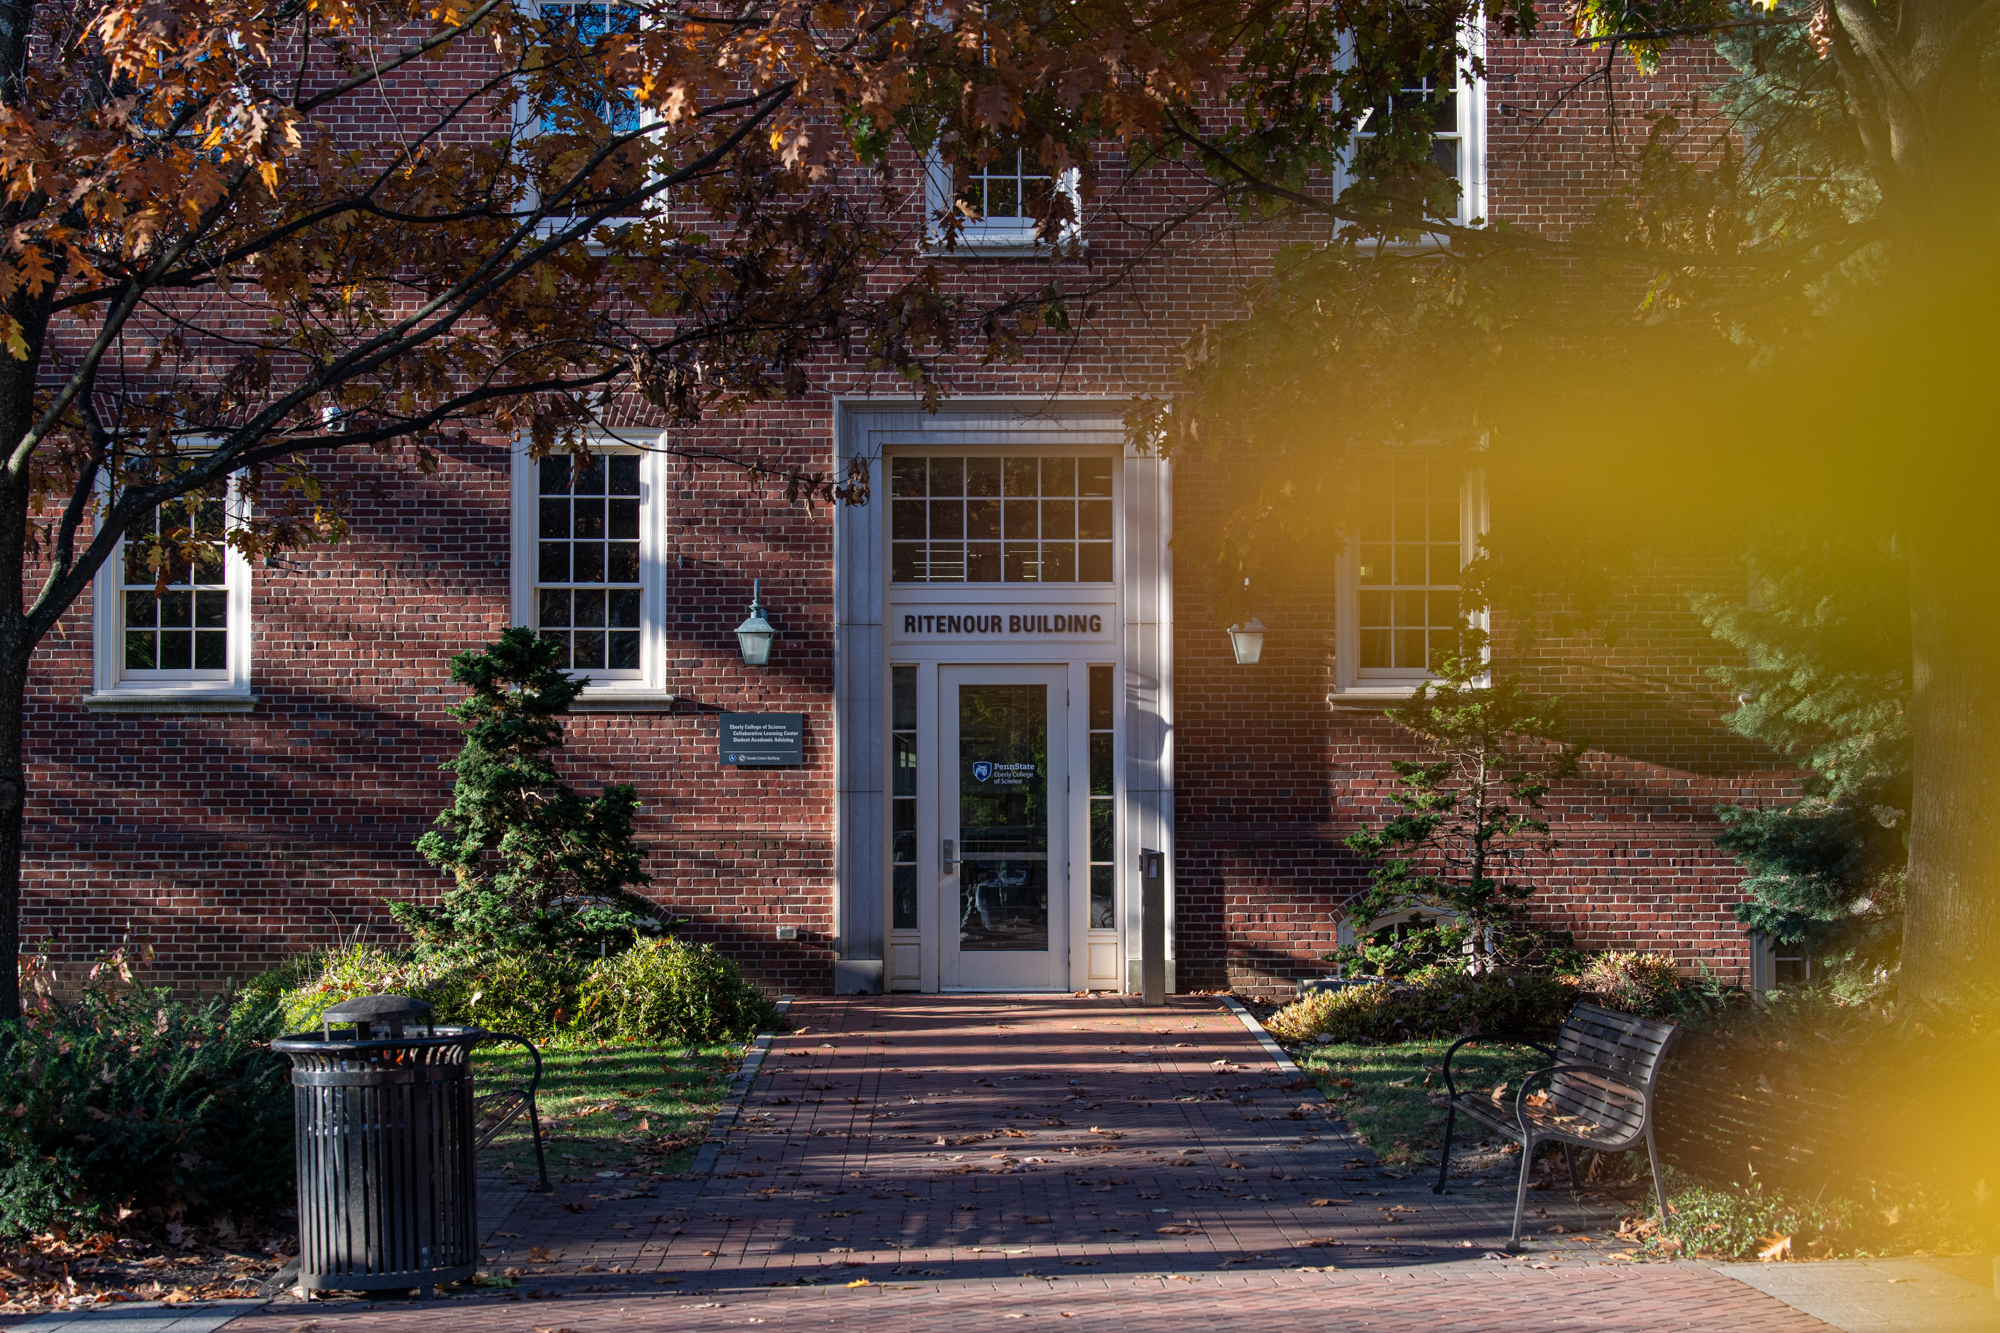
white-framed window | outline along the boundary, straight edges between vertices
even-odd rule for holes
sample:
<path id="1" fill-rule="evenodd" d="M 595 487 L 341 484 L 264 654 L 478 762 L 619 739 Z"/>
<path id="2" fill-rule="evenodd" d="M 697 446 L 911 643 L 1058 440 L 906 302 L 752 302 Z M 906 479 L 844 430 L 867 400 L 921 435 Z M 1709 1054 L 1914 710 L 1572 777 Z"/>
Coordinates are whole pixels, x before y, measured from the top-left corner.
<path id="1" fill-rule="evenodd" d="M 1107 455 L 937 455 L 895 455 L 887 461 L 891 484 L 890 541 L 891 580 L 897 583 L 1109 583 L 1114 580 L 1115 460 Z"/>
<path id="2" fill-rule="evenodd" d="M 1469 226 L 1489 216 L 1486 156 L 1486 81 L 1461 65 L 1451 86 L 1445 87 L 1442 80 L 1419 78 L 1397 96 L 1419 99 L 1431 108 L 1433 135 L 1432 159 L 1458 187 L 1456 209 L 1438 220 L 1458 226 Z M 1469 33 L 1467 45 L 1473 52 L 1483 51 L 1483 29 L 1476 27 Z M 1365 120 L 1359 137 L 1368 137 Z"/>
<path id="3" fill-rule="evenodd" d="M 1750 990 L 1757 993 L 1806 985 L 1812 981 L 1814 971 L 1808 946 L 1803 943 L 1783 943 L 1768 935 L 1755 934 L 1750 937 L 1752 957 Z"/>
<path id="4" fill-rule="evenodd" d="M 644 18 L 640 7 L 611 0 L 532 0 L 536 15 L 549 25 L 552 49 L 574 45 L 572 54 L 579 58 L 606 37 L 638 30 Z M 615 95 L 595 98 L 575 109 L 600 121 L 607 132 L 623 135 L 644 125 L 647 115 L 634 99 Z M 564 108 L 559 105 L 539 112 L 524 95 L 516 109 L 518 132 L 524 137 L 532 137 L 566 128 L 550 113 Z M 569 215 L 587 211 L 591 202 L 587 195 L 575 194 L 566 201 L 564 213 L 548 220 L 544 229 L 560 228 Z"/>
<path id="5" fill-rule="evenodd" d="M 250 563 L 226 543 L 229 530 L 241 521 L 241 499 L 232 478 L 222 495 L 194 494 L 167 501 L 130 526 L 99 571 L 93 587 L 94 691 L 85 704 L 99 710 L 160 711 L 244 711 L 253 707 Z"/>
<path id="6" fill-rule="evenodd" d="M 517 447 L 513 476 L 513 621 L 561 644 L 563 669 L 588 681 L 577 707 L 668 705 L 665 662 L 666 538 L 663 455 L 649 449 L 651 438 L 607 436 L 594 441 L 584 458 L 561 453 L 537 461 Z"/>
<path id="7" fill-rule="evenodd" d="M 1461 572 L 1474 556 L 1488 518 L 1481 474 L 1414 450 L 1404 455 L 1361 460 L 1360 511 L 1337 560 L 1335 693 L 1361 698 L 1406 695 L 1431 677 L 1433 664 L 1458 650 L 1462 631 L 1476 620 L 1461 606 Z"/>
<path id="8" fill-rule="evenodd" d="M 1036 159 L 1033 153 L 1016 143 L 1004 143 L 988 163 L 948 165 L 934 153 L 926 161 L 926 201 L 934 249 L 944 248 L 935 220 L 941 213 L 954 212 L 965 220 L 956 237 L 957 249 L 975 253 L 1009 255 L 1048 254 L 1053 248 L 1048 239 L 1037 239 L 1035 214 L 1053 192 L 1068 198 L 1072 220 L 1064 224 L 1054 244 L 1067 245 L 1080 237 L 1080 174 L 1073 168 L 1055 174 Z"/>

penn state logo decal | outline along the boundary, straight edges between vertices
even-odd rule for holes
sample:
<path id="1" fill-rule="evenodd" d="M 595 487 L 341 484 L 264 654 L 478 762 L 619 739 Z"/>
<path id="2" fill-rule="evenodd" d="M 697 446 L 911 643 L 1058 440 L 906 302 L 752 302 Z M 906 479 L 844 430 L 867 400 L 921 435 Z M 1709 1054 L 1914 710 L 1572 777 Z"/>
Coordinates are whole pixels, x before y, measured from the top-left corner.
<path id="1" fill-rule="evenodd" d="M 991 777 L 994 765 L 989 761 L 976 761 L 972 766 L 972 773 L 976 781 L 983 783 L 988 781 Z"/>

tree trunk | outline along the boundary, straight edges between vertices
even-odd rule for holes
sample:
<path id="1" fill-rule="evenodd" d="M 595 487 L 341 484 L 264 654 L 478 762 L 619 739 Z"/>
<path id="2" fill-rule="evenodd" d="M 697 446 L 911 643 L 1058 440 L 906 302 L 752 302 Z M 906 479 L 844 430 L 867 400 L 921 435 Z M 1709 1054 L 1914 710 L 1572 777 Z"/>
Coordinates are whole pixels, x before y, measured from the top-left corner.
<path id="1" fill-rule="evenodd" d="M 1914 774 L 1906 919 L 1901 984 L 1904 997 L 1937 1003 L 1967 996 L 2000 983 L 2000 580 L 1994 579 L 1977 537 L 1984 525 L 1955 504 L 1921 524 L 1911 543 Z"/>
<path id="2" fill-rule="evenodd" d="M 25 695 L 28 667 L 28 653 L 0 654 L 0 961 L 0 1021 L 17 1020 L 22 1013 L 19 970 L 21 882 L 25 793 L 24 747 Z"/>

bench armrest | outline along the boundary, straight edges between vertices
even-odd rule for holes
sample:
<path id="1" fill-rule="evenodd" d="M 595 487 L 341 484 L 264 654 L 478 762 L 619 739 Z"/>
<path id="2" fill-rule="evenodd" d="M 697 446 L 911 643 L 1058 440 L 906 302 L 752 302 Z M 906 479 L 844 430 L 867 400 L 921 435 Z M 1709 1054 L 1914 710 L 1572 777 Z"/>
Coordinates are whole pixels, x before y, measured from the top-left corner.
<path id="1" fill-rule="evenodd" d="M 1457 1093 L 1451 1070 L 1452 1059 L 1461 1047 L 1476 1042 L 1491 1042 L 1524 1046 L 1534 1049 L 1546 1059 L 1554 1059 L 1552 1048 L 1526 1038 L 1500 1033 L 1471 1034 L 1455 1041 L 1445 1054 L 1443 1069 L 1448 1097 L 1456 1097 Z"/>
<path id="2" fill-rule="evenodd" d="M 527 1115 L 536 1156 L 539 1184 L 529 1187 L 533 1192 L 548 1193 L 553 1190 L 548 1178 L 543 1140 L 536 1097 L 543 1071 L 543 1062 L 538 1048 L 524 1036 L 505 1032 L 488 1032 L 488 1039 L 500 1041 L 510 1041 L 526 1049 L 532 1061 L 531 1074 L 524 1085 L 518 1084 L 510 1091 L 521 1098 L 519 1107 L 508 1113 L 489 1132 L 487 1142 L 515 1115 L 524 1110 Z"/>
<path id="3" fill-rule="evenodd" d="M 522 1035 L 496 1031 L 487 1033 L 489 1039 L 500 1041 L 511 1041 L 525 1048 L 532 1059 L 532 1070 L 525 1089 L 526 1096 L 532 1100 L 539 1087 L 539 1083 L 542 1075 L 542 1057 L 534 1044 Z"/>

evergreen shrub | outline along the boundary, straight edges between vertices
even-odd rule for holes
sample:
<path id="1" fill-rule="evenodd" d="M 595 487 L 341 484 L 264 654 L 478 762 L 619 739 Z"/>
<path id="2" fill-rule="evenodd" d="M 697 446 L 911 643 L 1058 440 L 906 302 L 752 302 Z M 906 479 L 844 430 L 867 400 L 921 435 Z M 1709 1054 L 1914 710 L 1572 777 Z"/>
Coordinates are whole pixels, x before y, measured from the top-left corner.
<path id="1" fill-rule="evenodd" d="M 277 1031 L 276 1012 L 267 1005 L 231 1010 L 226 1000 L 187 1005 L 161 991 L 135 990 L 120 994 L 96 987 L 0 1029 L 0 1232 L 12 1235 L 110 1225 L 130 1211 L 186 1222 L 273 1214 L 291 1203 L 292 1099 L 284 1061 L 263 1046 Z"/>
<path id="2" fill-rule="evenodd" d="M 1472 1032 L 1501 1033 L 1539 1038 L 1560 1025 L 1575 1000 L 1575 989 L 1557 977 L 1531 975 L 1471 974 L 1449 968 L 1429 968 L 1413 973 L 1404 983 L 1376 982 L 1313 995 L 1286 1006 L 1264 1023 L 1281 1040 L 1297 1042 L 1323 1037 L 1329 1040 L 1387 1042 L 1444 1038 Z"/>
<path id="3" fill-rule="evenodd" d="M 706 944 L 693 945 L 671 937 L 641 941 L 626 950 L 589 961 L 558 955 L 502 951 L 467 957 L 359 943 L 320 956 L 316 966 L 277 994 L 283 1029 L 295 1032 L 318 1028 L 324 1010 L 346 999 L 381 993 L 407 994 L 433 1004 L 439 1022 L 471 1023 L 540 1040 L 576 1036 L 641 1043 L 690 1044 L 750 1036 L 776 1022 L 775 1006 L 744 978 L 735 964 Z M 246 993 L 262 995 L 270 986 L 260 978 Z"/>

